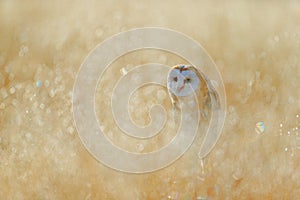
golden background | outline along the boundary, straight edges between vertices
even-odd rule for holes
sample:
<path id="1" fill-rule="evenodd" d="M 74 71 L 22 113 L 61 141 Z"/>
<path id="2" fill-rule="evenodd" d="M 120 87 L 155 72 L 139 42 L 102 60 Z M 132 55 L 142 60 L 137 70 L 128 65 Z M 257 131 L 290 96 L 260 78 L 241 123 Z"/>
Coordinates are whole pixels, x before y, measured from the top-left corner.
<path id="1" fill-rule="evenodd" d="M 299 90 L 300 82 L 300 3 L 295 1 L 129 1 L 34 1 L 0 0 L 0 199 L 140 199 L 298 199 L 300 195 L 300 139 L 298 127 L 300 120 L 300 94 Z M 202 44 L 216 63 L 224 81 L 227 97 L 227 116 L 223 132 L 215 148 L 203 162 L 194 157 L 184 156 L 170 167 L 154 173 L 138 175 L 126 174 L 109 169 L 98 162 L 86 151 L 79 138 L 74 125 L 72 113 L 72 91 L 77 72 L 84 59 L 95 46 L 105 39 L 119 32 L 146 26 L 153 26 L 173 29 L 188 35 Z M 264 122 L 266 130 L 262 133 L 256 130 L 256 122 Z M 170 60 L 157 54 L 157 62 L 174 63 Z M 37 86 L 38 80 L 42 80 L 42 86 Z"/>

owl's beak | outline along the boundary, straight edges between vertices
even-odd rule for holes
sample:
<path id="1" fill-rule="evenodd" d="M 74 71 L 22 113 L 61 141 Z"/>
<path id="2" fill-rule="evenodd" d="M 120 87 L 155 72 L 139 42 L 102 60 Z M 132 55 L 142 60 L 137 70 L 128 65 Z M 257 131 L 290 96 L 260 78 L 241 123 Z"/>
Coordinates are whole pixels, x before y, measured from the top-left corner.
<path id="1" fill-rule="evenodd" d="M 184 84 L 178 88 L 177 91 L 179 92 L 184 88 L 185 84 Z"/>

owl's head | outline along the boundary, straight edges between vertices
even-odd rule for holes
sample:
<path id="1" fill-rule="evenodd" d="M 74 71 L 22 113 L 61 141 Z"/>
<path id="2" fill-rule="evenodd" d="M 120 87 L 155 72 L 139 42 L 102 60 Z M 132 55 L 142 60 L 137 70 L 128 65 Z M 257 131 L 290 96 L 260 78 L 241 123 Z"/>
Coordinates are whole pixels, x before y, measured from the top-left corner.
<path id="1" fill-rule="evenodd" d="M 170 92 L 176 96 L 180 97 L 183 96 L 188 96 L 192 94 L 200 87 L 200 80 L 196 71 L 195 67 L 186 65 L 176 65 L 171 69 L 169 73 L 167 83 L 168 81 L 168 88 Z"/>

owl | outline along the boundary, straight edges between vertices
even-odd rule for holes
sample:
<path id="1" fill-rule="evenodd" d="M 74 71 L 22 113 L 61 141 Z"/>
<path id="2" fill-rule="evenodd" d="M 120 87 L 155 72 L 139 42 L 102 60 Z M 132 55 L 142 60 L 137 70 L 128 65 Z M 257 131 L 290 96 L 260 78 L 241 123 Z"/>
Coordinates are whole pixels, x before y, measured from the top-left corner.
<path id="1" fill-rule="evenodd" d="M 199 110 L 200 115 L 200 119 L 208 119 L 212 104 L 212 100 L 216 106 L 219 106 L 219 99 L 218 94 L 209 79 L 194 66 L 186 65 L 174 65 L 169 72 L 167 80 L 167 86 L 174 110 L 180 109 L 179 100 L 189 106 L 192 110 L 197 107 Z M 194 93 L 198 99 L 196 103 L 194 97 Z M 195 104 L 199 104 L 196 106 Z"/>

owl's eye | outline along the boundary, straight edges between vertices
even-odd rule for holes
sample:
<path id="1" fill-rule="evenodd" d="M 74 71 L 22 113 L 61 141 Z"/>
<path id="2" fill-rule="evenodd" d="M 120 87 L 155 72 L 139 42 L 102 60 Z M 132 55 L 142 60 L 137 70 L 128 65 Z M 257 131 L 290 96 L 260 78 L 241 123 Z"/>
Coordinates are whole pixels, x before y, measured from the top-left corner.
<path id="1" fill-rule="evenodd" d="M 184 79 L 186 80 L 186 83 L 190 83 L 191 81 L 191 79 L 189 78 Z"/>
<path id="2" fill-rule="evenodd" d="M 177 79 L 179 78 L 175 77 L 172 79 L 176 82 L 179 80 Z"/>

